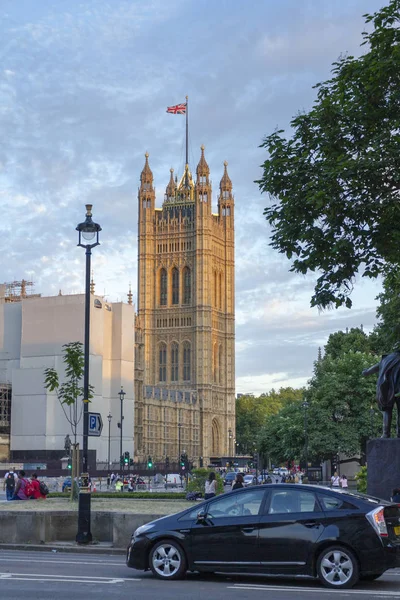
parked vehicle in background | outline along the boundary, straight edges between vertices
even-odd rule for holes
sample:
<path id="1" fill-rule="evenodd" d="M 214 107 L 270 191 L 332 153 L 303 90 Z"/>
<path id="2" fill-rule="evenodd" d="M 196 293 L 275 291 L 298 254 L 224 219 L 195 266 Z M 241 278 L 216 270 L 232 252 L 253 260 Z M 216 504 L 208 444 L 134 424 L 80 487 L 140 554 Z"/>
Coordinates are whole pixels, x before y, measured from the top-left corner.
<path id="1" fill-rule="evenodd" d="M 127 550 L 127 566 L 142 570 L 150 569 L 157 578 L 169 580 L 182 578 L 187 571 L 230 572 L 243 572 L 262 573 L 276 576 L 283 575 L 317 577 L 324 586 L 339 590 L 352 587 L 360 580 L 371 581 L 381 576 L 386 570 L 400 566 L 400 508 L 396 504 L 358 493 L 309 485 L 271 484 L 242 489 L 210 499 L 179 513 L 155 520 L 136 529 Z"/>
<path id="2" fill-rule="evenodd" d="M 256 475 L 248 474 L 244 476 L 244 486 L 247 487 L 253 485 L 257 485 L 257 480 L 255 476 Z"/>
<path id="3" fill-rule="evenodd" d="M 224 481 L 224 486 L 227 485 L 233 485 L 231 484 L 235 481 L 236 475 L 238 473 L 230 471 L 225 474 Z"/>
<path id="4" fill-rule="evenodd" d="M 175 473 L 176 474 L 167 474 L 166 476 L 165 483 L 166 487 L 180 487 L 181 485 L 181 479 L 180 475 Z"/>

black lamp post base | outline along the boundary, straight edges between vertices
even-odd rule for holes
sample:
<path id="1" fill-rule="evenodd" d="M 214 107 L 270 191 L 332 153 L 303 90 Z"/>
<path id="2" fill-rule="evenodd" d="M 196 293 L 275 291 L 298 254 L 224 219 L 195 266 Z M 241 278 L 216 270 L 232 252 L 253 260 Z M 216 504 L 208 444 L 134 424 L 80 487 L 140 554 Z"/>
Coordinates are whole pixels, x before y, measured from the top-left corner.
<path id="1" fill-rule="evenodd" d="M 79 496 L 78 519 L 78 531 L 76 537 L 76 542 L 79 544 L 90 544 L 92 541 L 92 535 L 90 530 L 91 520 L 91 493 L 80 493 Z"/>

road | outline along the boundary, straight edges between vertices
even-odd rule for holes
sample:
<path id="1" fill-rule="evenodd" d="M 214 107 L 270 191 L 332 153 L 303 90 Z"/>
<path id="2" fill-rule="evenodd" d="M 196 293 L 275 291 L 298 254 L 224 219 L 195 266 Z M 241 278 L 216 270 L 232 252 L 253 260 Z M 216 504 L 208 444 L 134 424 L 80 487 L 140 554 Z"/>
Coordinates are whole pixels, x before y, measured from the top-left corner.
<path id="1" fill-rule="evenodd" d="M 33 600 L 86 600 L 104 598 L 115 600 L 131 598 L 150 599 L 173 599 L 178 598 L 196 600 L 214 600 L 238 598 L 236 600 L 317 600 L 350 599 L 369 600 L 383 598 L 400 598 L 400 569 L 390 571 L 376 582 L 365 584 L 361 584 L 354 589 L 341 592 L 328 590 L 312 580 L 277 579 L 255 576 L 237 576 L 189 574 L 185 580 L 165 582 L 155 579 L 152 574 L 129 569 L 124 565 L 124 556 L 119 556 L 54 552 L 0 551 L 0 600 L 14 600 L 18 598 L 28 597 Z"/>

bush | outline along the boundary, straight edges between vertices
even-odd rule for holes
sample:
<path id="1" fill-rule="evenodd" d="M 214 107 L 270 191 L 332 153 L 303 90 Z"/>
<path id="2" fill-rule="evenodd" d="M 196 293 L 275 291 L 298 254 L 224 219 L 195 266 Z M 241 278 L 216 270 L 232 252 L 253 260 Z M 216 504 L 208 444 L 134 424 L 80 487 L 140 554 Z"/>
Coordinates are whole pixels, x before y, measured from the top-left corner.
<path id="1" fill-rule="evenodd" d="M 367 468 L 366 466 L 362 466 L 359 471 L 355 476 L 355 478 L 357 482 L 357 491 L 361 492 L 362 493 L 366 493 L 367 491 Z"/>
<path id="2" fill-rule="evenodd" d="M 205 468 L 200 468 L 192 470 L 192 477 L 190 481 L 187 486 L 187 492 L 201 492 L 204 496 L 205 488 L 205 483 L 211 471 L 213 470 Z M 217 482 L 217 494 L 224 492 L 223 480 L 219 473 L 215 473 Z"/>
<path id="3" fill-rule="evenodd" d="M 185 499 L 187 493 L 181 492 L 172 493 L 164 492 L 115 492 L 111 492 L 107 493 L 103 492 L 95 492 L 90 495 L 92 495 L 92 499 L 101 498 L 112 500 L 117 498 L 121 498 L 129 500 L 142 499 L 162 500 L 169 499 L 173 500 L 178 499 Z M 46 497 L 51 498 L 70 498 L 70 493 L 57 492 L 53 492 Z"/>

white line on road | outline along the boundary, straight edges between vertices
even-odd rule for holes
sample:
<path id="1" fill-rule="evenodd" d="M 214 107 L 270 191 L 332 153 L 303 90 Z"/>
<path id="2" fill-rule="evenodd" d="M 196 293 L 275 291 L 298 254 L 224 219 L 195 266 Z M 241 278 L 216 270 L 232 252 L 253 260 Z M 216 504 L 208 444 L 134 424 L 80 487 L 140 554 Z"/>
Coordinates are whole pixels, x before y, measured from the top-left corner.
<path id="1" fill-rule="evenodd" d="M 61 563 L 63 564 L 96 565 L 124 566 L 126 561 L 122 561 L 117 563 L 101 561 L 66 561 L 61 558 L 57 559 L 44 557 L 42 560 L 32 559 L 30 558 L 28 559 L 4 558 L 0 556 L 0 563 L 5 562 L 42 563 Z"/>
<path id="2" fill-rule="evenodd" d="M 111 582 L 124 582 L 141 581 L 141 579 L 135 578 L 119 578 L 96 576 L 84 576 L 57 574 L 46 574 L 24 573 L 0 573 L 0 579 L 5 578 L 10 578 L 14 579 L 21 578 L 33 578 L 43 580 L 49 580 L 53 581 L 54 579 L 67 581 L 82 582 L 86 582 L 89 580 L 96 583 Z"/>
<path id="3" fill-rule="evenodd" d="M 318 587 L 313 588 L 309 587 L 279 586 L 274 586 L 251 584 L 235 584 L 231 586 L 227 586 L 227 589 L 242 590 L 267 591 L 281 592 L 288 591 L 293 591 L 303 593 L 307 592 L 312 593 L 312 592 L 320 594 L 324 593 L 333 594 L 338 593 L 334 588 L 329 589 Z M 366 595 L 396 597 L 400 597 L 400 592 L 394 591 L 386 591 L 373 589 L 367 590 L 350 589 L 340 590 L 341 595 L 347 594 L 352 595 Z"/>

